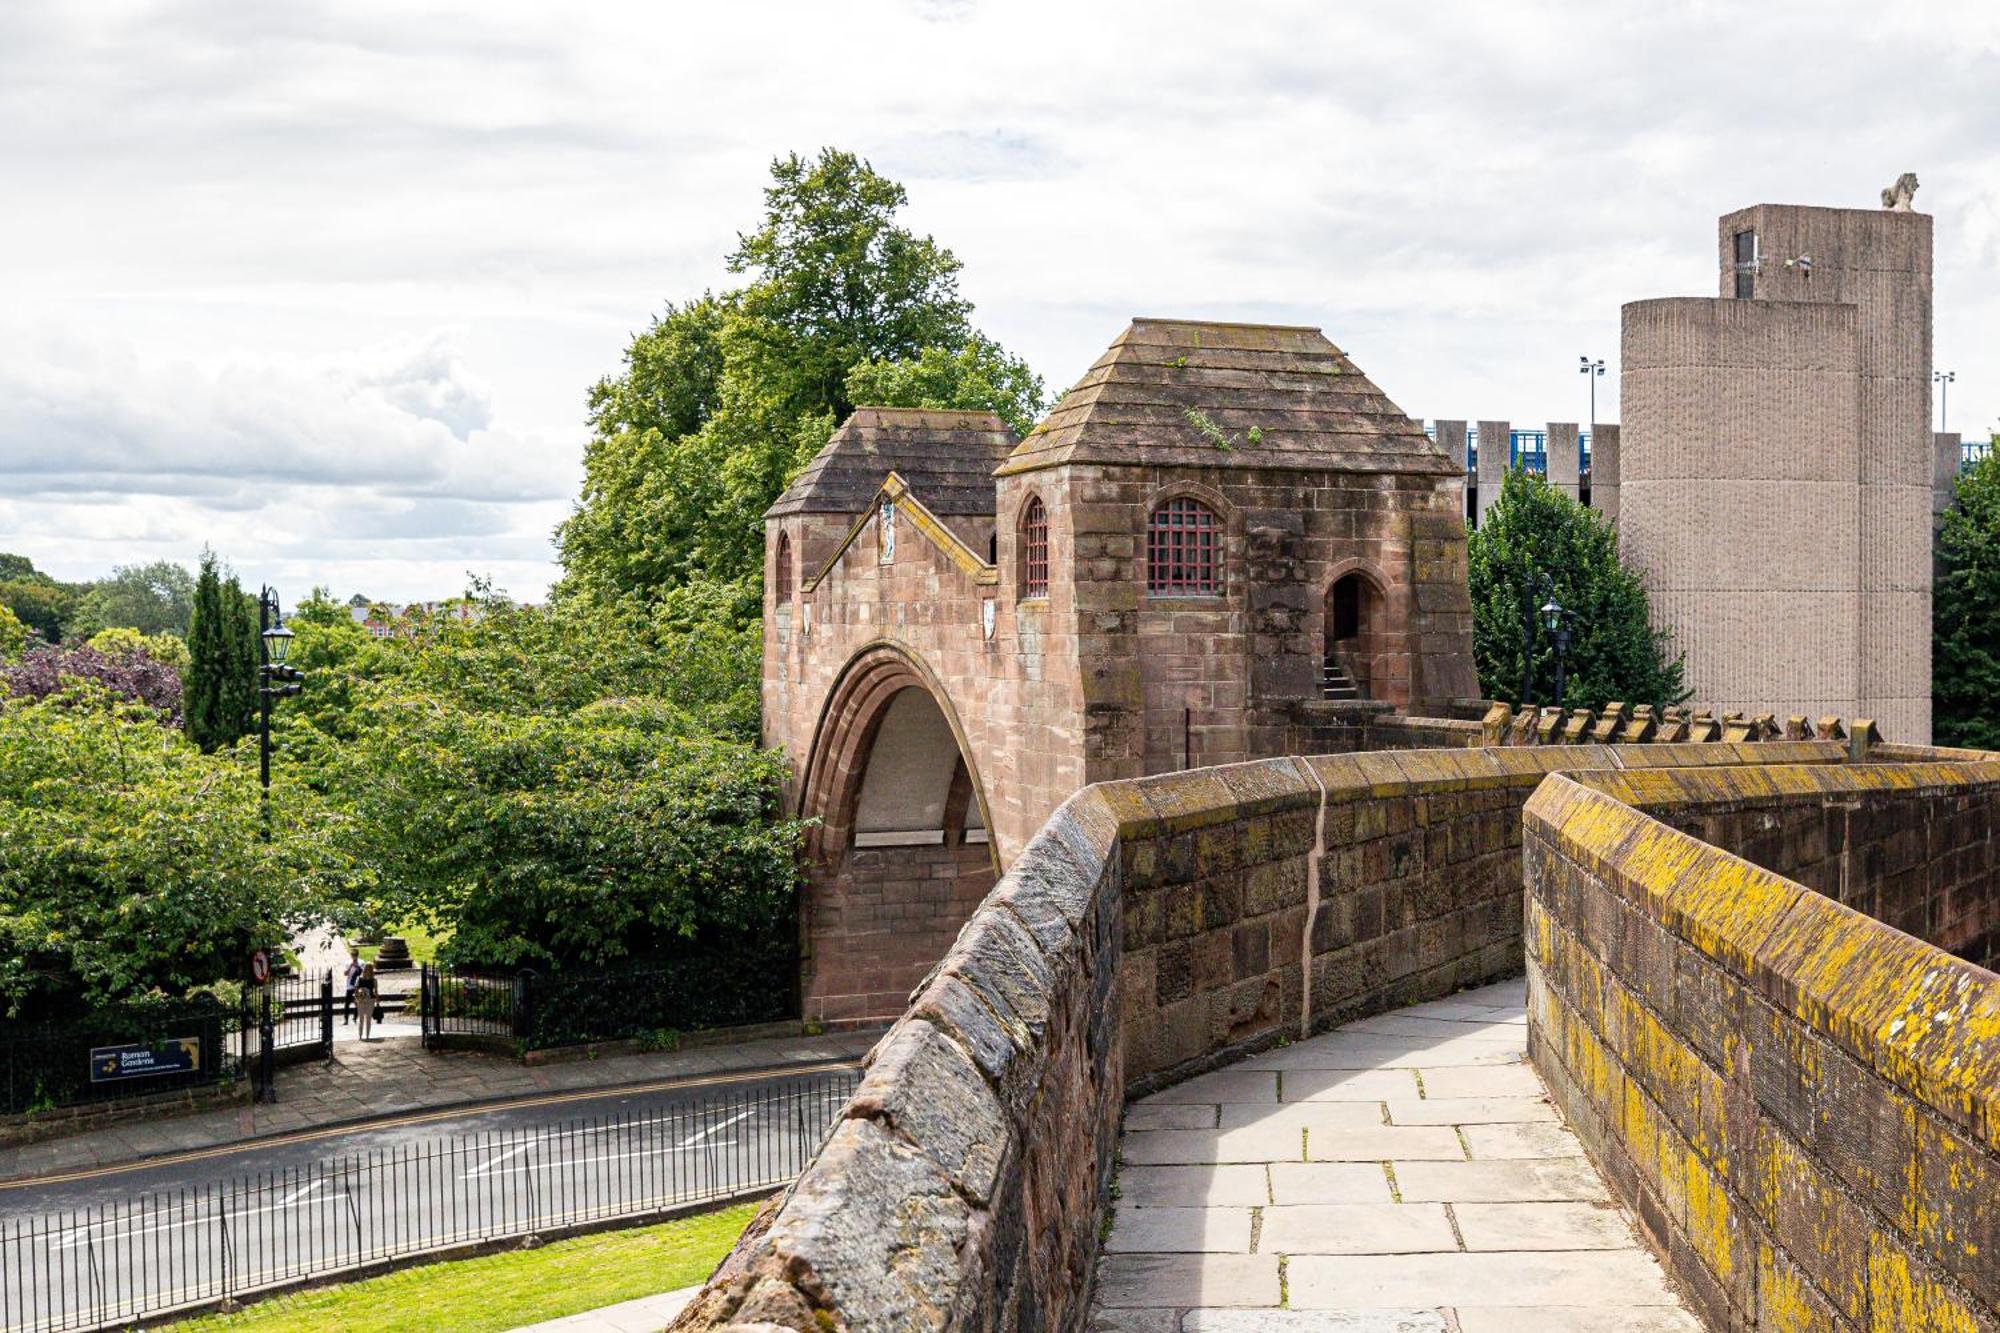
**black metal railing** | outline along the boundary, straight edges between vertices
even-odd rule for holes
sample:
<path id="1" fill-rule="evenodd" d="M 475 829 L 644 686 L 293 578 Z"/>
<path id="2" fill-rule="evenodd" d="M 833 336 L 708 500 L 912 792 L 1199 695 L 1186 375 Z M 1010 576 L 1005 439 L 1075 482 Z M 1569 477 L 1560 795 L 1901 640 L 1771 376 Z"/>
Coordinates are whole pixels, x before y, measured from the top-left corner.
<path id="1" fill-rule="evenodd" d="M 0 1024 L 0 1115 L 49 1112 L 92 1103 L 229 1082 L 245 1074 L 256 1033 L 247 1006 L 204 1002 L 154 1006 L 135 1006 L 63 1024 Z"/>
<path id="2" fill-rule="evenodd" d="M 680 1033 L 777 1021 L 797 1016 L 795 944 L 788 940 L 750 940 L 672 960 L 616 968 L 543 972 L 525 970 L 509 973 L 464 971 L 425 966 L 419 980 L 422 1031 L 426 1046 L 441 1045 L 439 1038 L 474 1037 L 506 1041 L 525 1051 L 622 1039 L 654 1040 L 669 1046 Z"/>
<path id="3" fill-rule="evenodd" d="M 781 1186 L 809 1164 L 860 1079 L 859 1070 L 843 1068 L 771 1085 L 556 1126 L 528 1126 L 370 1151 L 195 1187 L 150 1193 L 119 1202 L 0 1222 L 0 1329 L 15 1333 L 107 1328 L 378 1264 L 494 1241 L 585 1227 Z"/>

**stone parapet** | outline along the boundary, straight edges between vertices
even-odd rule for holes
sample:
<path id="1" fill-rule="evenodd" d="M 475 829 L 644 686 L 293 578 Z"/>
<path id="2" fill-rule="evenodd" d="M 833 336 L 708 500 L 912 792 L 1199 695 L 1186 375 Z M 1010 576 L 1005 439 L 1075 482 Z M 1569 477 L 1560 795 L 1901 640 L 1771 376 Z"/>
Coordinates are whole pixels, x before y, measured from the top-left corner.
<path id="1" fill-rule="evenodd" d="M 1084 1322 L 1123 1099 L 1277 1042 L 1516 971 L 1522 963 L 1522 806 L 1550 773 L 1601 769 L 1639 781 L 1642 770 L 1731 770 L 1749 764 L 1840 765 L 1851 757 L 1844 741 L 1436 749 L 1270 760 L 1091 786 L 1068 800 L 1025 848 L 871 1056 L 867 1077 L 812 1164 L 742 1240 L 676 1329 L 773 1326 L 811 1333 L 847 1329 L 1078 1329 Z"/>
<path id="2" fill-rule="evenodd" d="M 1994 1198 L 2000 1197 L 2000 978 L 1878 918 L 1945 940 L 1961 929 L 1959 901 L 1989 911 L 2000 778 L 1983 763 L 1868 764 L 1636 770 L 1551 777 L 1528 802 L 1524 819 L 1530 1054 L 1591 1155 L 1711 1328 L 1990 1330 L 2000 1293 Z"/>

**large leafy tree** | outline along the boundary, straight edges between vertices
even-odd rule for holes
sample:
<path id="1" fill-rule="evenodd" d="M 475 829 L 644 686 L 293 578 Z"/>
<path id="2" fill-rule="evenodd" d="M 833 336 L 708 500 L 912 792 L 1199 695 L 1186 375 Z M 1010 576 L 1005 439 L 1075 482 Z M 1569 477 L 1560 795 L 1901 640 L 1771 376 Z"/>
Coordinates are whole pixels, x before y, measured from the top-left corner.
<path id="1" fill-rule="evenodd" d="M 358 849 L 374 875 L 370 894 L 350 916 L 384 923 L 419 921 L 452 931 L 452 961 L 566 967 L 661 955 L 720 937 L 789 935 L 798 826 L 778 817 L 782 761 L 756 749 L 754 672 L 759 642 L 741 607 L 708 603 L 718 584 L 677 589 L 660 602 L 574 598 L 531 610 L 486 597 L 471 617 L 399 621 L 394 639 L 371 640 L 331 601 L 317 597 L 298 608 L 293 656 L 307 671 L 307 690 L 279 714 L 276 732 L 284 768 L 302 772 L 330 801 L 358 817 Z"/>
<path id="2" fill-rule="evenodd" d="M 25 626 L 45 642 L 54 643 L 63 639 L 69 619 L 74 613 L 81 590 L 75 585 L 65 584 L 37 570 L 29 558 L 18 554 L 0 553 L 0 602 Z"/>
<path id="3" fill-rule="evenodd" d="M 1564 702 L 1567 707 L 1599 708 L 1611 700 L 1667 706 L 1684 700 L 1683 659 L 1672 652 L 1667 634 L 1650 626 L 1647 595 L 1640 577 L 1620 562 L 1614 528 L 1598 515 L 1526 469 L 1513 469 L 1469 542 L 1475 654 L 1482 690 L 1487 696 L 1519 704 L 1524 673 L 1524 617 L 1552 596 L 1573 614 Z M 1552 703 L 1555 655 L 1550 635 L 1539 630 L 1533 635 L 1532 702 Z"/>
<path id="4" fill-rule="evenodd" d="M 1995 448 L 1958 476 L 1953 503 L 1944 516 L 1938 539 L 1933 606 L 1933 735 L 1940 744 L 2000 750 L 2000 717 L 1994 706 L 2000 698 L 2000 436 L 1995 436 Z"/>
<path id="5" fill-rule="evenodd" d="M 852 154 L 829 149 L 812 158 L 790 156 L 774 162 L 762 224 L 741 236 L 728 266 L 747 280 L 742 287 L 669 307 L 627 350 L 625 371 L 593 387 L 583 497 L 558 533 L 568 592 L 655 597 L 693 582 L 744 583 L 754 592 L 761 570 L 762 512 L 857 403 L 991 409 L 1025 431 L 1042 408 L 1042 384 L 1025 365 L 971 326 L 971 308 L 958 291 L 959 261 L 944 247 L 897 224 L 906 191 Z M 754 609 L 755 598 L 723 590 L 702 597 Z"/>
<path id="6" fill-rule="evenodd" d="M 168 633 L 184 636 L 188 633 L 196 579 L 185 567 L 170 561 L 157 561 L 149 564 L 117 567 L 111 576 L 90 584 L 79 600 L 69 630 L 73 635 L 87 638 L 104 629 L 129 628 L 145 635 Z"/>
<path id="7" fill-rule="evenodd" d="M 281 774 L 272 798 L 272 837 L 262 839 L 255 767 L 235 756 L 207 756 L 145 706 L 121 702 L 100 686 L 81 684 L 41 699 L 0 696 L 0 1013 L 12 1017 L 71 1017 L 78 1010 L 160 993 L 176 997 L 240 974 L 248 949 L 276 944 L 328 904 L 349 895 L 351 822 Z"/>

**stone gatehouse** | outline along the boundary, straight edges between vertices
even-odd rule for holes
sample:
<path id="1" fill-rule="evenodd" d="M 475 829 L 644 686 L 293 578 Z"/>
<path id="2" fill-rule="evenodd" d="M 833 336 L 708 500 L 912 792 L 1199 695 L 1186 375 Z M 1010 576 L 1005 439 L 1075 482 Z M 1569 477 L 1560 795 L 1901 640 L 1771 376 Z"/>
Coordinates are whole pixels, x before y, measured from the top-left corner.
<path id="1" fill-rule="evenodd" d="M 764 741 L 791 756 L 791 808 L 816 821 L 804 916 L 806 1014 L 837 1025 L 893 1017 L 1001 872 L 1058 805 L 1085 784 L 1333 747 L 1328 725 L 1390 708 L 1415 715 L 1463 713 L 1476 695 L 1466 563 L 1463 468 L 1315 328 L 1136 319 L 1024 441 L 987 413 L 859 408 L 766 515 Z"/>

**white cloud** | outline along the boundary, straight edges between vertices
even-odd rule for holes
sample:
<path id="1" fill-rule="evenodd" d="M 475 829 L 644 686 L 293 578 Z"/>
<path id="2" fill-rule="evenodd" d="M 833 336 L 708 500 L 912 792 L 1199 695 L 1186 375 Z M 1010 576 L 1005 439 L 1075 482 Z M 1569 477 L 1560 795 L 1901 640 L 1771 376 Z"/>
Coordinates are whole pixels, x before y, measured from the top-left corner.
<path id="1" fill-rule="evenodd" d="M 757 215 L 768 159 L 833 143 L 860 151 L 910 187 L 912 222 L 958 251 L 982 322 L 1059 386 L 1074 381 L 1129 315 L 1182 313 L 1320 323 L 1411 413 L 1532 421 L 1581 413 L 1575 354 L 1616 356 L 1621 302 L 1712 289 L 1715 216 L 1760 200 L 1864 204 L 1902 169 L 1917 169 L 1938 228 L 1938 363 L 1959 370 L 1951 425 L 1986 425 L 2000 408 L 1988 335 L 2000 317 L 2000 9 L 1971 3 L 1774 3 L 1751 12 L 1715 0 L 1387 4 L 879 0 L 857 5 L 543 6 L 523 3 L 59 4 L 0 6 L 0 293 L 0 542 L 76 577 L 165 548 L 217 547 L 396 598 L 427 595 L 488 564 L 531 595 L 550 575 L 547 533 L 575 484 L 585 389 L 659 305 L 728 281 L 721 257 Z"/>

